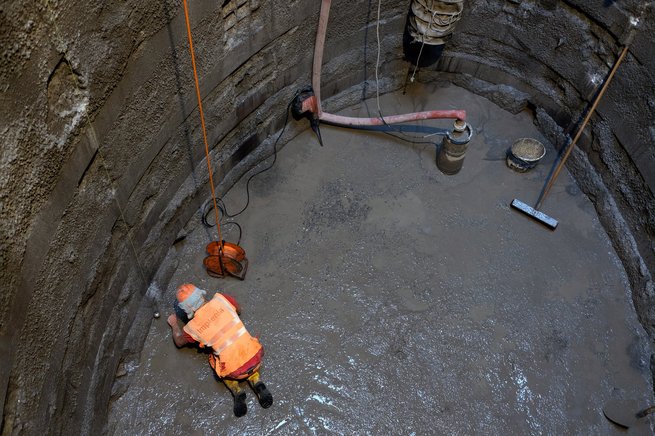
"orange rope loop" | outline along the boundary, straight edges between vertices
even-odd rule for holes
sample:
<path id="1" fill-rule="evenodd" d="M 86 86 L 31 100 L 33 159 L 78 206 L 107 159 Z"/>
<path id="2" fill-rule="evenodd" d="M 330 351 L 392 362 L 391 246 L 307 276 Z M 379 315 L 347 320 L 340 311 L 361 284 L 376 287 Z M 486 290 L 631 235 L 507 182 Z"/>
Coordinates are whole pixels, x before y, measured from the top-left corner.
<path id="1" fill-rule="evenodd" d="M 183 0 L 184 11 L 185 15 L 187 33 L 192 64 L 199 111 L 205 148 L 205 152 L 209 176 L 209 180 L 214 207 L 215 216 L 218 235 L 219 251 L 219 255 L 222 254 L 223 248 L 223 243 L 216 197 L 215 192 L 209 153 L 209 148 L 203 111 L 198 77 L 193 46 L 189 16 L 187 4 L 187 0 Z"/>

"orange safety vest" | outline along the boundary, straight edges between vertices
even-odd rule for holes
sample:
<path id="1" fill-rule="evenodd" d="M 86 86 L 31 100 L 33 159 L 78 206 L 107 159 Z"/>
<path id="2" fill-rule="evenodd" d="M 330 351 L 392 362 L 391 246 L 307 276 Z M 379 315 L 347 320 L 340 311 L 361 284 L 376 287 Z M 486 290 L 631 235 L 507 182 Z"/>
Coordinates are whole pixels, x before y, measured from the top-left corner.
<path id="1" fill-rule="evenodd" d="M 220 364 L 215 369 L 219 377 L 224 377 L 240 368 L 256 355 L 262 347 L 258 340 L 249 334 L 238 316 L 234 307 L 221 295 L 217 293 L 211 300 L 207 302 L 196 311 L 193 318 L 184 327 L 184 331 L 204 346 L 211 347 L 215 355 L 219 356 Z"/>

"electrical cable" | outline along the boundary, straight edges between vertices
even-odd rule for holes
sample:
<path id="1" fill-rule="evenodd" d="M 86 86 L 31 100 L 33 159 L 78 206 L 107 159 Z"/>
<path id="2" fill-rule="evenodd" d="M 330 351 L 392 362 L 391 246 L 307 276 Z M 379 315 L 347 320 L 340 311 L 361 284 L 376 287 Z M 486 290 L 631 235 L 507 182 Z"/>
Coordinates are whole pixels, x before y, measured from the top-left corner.
<path id="1" fill-rule="evenodd" d="M 221 215 L 220 220 L 224 217 L 229 219 L 236 217 L 244 212 L 249 207 L 250 199 L 249 184 L 253 178 L 269 170 L 275 165 L 277 158 L 277 146 L 288 125 L 290 108 L 299 92 L 296 93 L 289 103 L 286 108 L 284 126 L 274 142 L 273 147 L 273 160 L 268 166 L 253 174 L 246 180 L 246 202 L 242 209 L 238 212 L 233 214 L 229 213 L 225 204 L 222 198 L 218 198 L 216 206 Z M 206 219 L 214 206 L 208 200 L 203 204 L 202 211 L 202 215 L 201 219 L 203 224 L 207 227 L 212 227 L 216 224 L 212 224 Z M 223 224 L 235 224 L 239 229 L 239 242 L 242 235 L 242 227 L 235 221 L 227 221 Z"/>
<path id="2" fill-rule="evenodd" d="M 378 3 L 376 28 L 377 52 L 375 72 L 376 88 L 376 100 L 379 117 L 389 131 L 383 131 L 383 133 L 403 141 L 414 144 L 427 144 L 437 146 L 436 142 L 421 141 L 416 139 L 423 139 L 425 138 L 404 133 L 402 129 L 392 125 L 387 124 L 381 110 L 379 94 L 379 69 L 381 48 L 379 32 L 381 13 L 381 0 L 379 0 Z M 366 53 L 367 47 L 365 43 L 364 49 L 364 70 L 365 74 L 364 81 L 366 84 Z M 367 112 L 370 118 L 370 111 L 366 101 L 364 98 L 364 104 L 366 108 Z M 368 37 L 368 26 L 367 24 L 365 34 L 365 42 L 367 41 Z M 371 0 L 369 0 L 368 9 L 370 12 Z M 397 131 L 400 135 L 393 134 L 391 131 Z"/>
<path id="3" fill-rule="evenodd" d="M 424 144 L 437 146 L 437 142 L 414 140 L 417 139 L 423 139 L 424 137 L 417 136 L 405 134 L 401 130 L 399 135 L 386 131 L 382 133 L 384 133 L 397 139 L 413 144 Z M 391 130 L 396 130 L 395 126 L 386 124 Z"/>
<path id="4" fill-rule="evenodd" d="M 247 179 L 246 186 L 246 203 L 240 211 L 234 214 L 229 214 L 222 199 L 221 202 L 225 208 L 224 212 L 227 218 L 233 218 L 241 214 L 246 210 L 249 205 L 250 201 L 249 185 L 252 179 L 258 175 L 263 173 L 269 170 L 273 167 L 276 162 L 277 158 L 277 145 L 281 137 L 284 133 L 288 123 L 289 114 L 293 99 L 292 99 L 287 106 L 286 111 L 284 124 L 282 129 L 280 133 L 276 139 L 273 146 L 273 159 L 270 165 L 257 172 L 253 174 Z"/>
<path id="5" fill-rule="evenodd" d="M 225 216 L 225 205 L 220 197 L 218 200 L 218 209 L 220 213 L 220 217 L 219 217 L 222 226 L 231 225 L 236 225 L 239 231 L 239 236 L 236 244 L 239 245 L 240 243 L 243 231 L 241 225 L 236 221 L 223 221 L 223 217 Z M 201 221 L 204 226 L 208 228 L 214 227 L 216 224 L 210 222 L 208 218 L 213 209 L 211 206 L 211 197 L 201 206 Z"/>
<path id="6" fill-rule="evenodd" d="M 209 209 L 203 208 L 203 212 L 201 218 L 202 223 L 205 227 L 210 228 L 215 226 L 215 223 L 208 222 L 208 216 L 212 210 L 211 208 Z M 234 221 L 229 221 L 225 222 L 222 222 L 222 226 L 232 225 L 238 227 L 239 235 L 237 240 L 236 245 L 240 245 L 241 240 L 243 232 L 243 230 L 241 226 L 238 222 Z M 219 205 L 219 209 L 223 214 L 223 211 Z"/>

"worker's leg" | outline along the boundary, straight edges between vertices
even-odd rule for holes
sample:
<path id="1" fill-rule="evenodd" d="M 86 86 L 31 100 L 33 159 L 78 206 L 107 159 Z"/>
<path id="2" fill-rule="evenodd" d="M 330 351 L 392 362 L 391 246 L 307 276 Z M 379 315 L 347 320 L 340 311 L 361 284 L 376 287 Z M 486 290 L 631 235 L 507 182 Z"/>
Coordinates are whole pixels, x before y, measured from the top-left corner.
<path id="1" fill-rule="evenodd" d="M 249 384 L 256 394 L 260 404 L 263 408 L 267 408 L 271 406 L 273 402 L 273 398 L 272 395 L 264 383 L 260 381 L 259 376 L 259 372 L 255 371 L 252 375 L 247 378 Z"/>
<path id="2" fill-rule="evenodd" d="M 246 392 L 240 388 L 239 383 L 237 380 L 222 379 L 223 382 L 233 395 L 234 399 L 234 405 L 233 409 L 235 416 L 239 417 L 243 416 L 247 413 L 246 396 Z"/>

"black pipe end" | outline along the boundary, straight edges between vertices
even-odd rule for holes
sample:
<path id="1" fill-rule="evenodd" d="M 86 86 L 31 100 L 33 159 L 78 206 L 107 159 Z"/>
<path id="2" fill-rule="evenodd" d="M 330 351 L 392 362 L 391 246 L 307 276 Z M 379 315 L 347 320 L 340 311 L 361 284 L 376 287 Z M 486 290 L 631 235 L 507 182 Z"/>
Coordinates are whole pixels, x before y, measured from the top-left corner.
<path id="1" fill-rule="evenodd" d="M 291 114 L 296 121 L 302 120 L 300 119 L 305 118 L 312 120 L 314 114 L 310 111 L 304 110 L 302 108 L 304 101 L 315 95 L 312 86 L 306 86 L 300 90 L 294 98 L 291 105 Z"/>
<path id="2" fill-rule="evenodd" d="M 408 28 L 406 25 L 403 36 L 403 46 L 404 58 L 413 65 L 419 67 L 419 68 L 428 67 L 436 63 L 440 58 L 445 46 L 444 44 L 439 45 L 423 44 L 413 38 L 409 32 Z"/>

